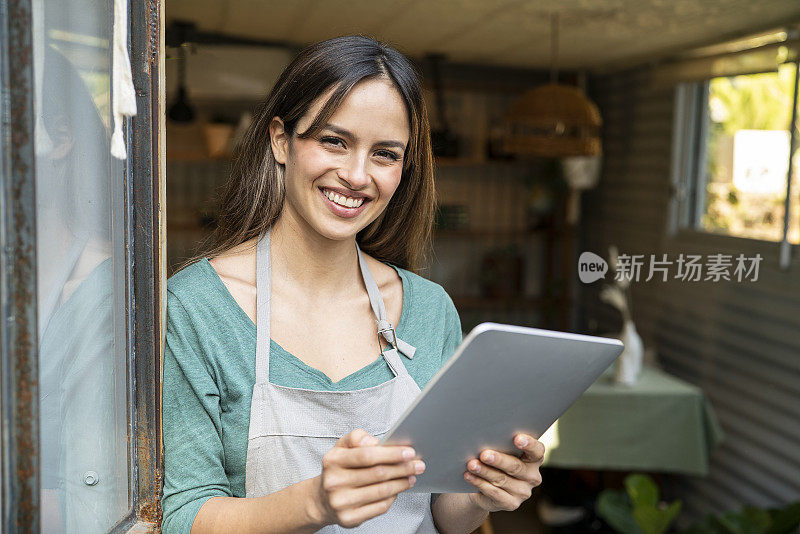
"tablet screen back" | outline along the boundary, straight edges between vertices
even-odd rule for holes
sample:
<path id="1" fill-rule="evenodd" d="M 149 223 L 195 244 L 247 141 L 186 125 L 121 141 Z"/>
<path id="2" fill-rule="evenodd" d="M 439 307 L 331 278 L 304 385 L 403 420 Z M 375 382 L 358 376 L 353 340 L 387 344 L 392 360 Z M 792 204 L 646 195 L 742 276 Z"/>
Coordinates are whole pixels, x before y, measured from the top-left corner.
<path id="1" fill-rule="evenodd" d="M 618 340 L 491 323 L 483 323 L 472 330 L 453 355 L 384 437 L 381 444 L 410 444 L 426 464 L 426 471 L 419 477 L 411 492 L 473 492 L 477 489 L 462 478 L 468 461 L 486 448 L 517 455 L 521 452 L 513 444 L 513 436 L 520 431 L 539 438 L 553 423 L 602 373 L 622 351 L 622 343 Z"/>

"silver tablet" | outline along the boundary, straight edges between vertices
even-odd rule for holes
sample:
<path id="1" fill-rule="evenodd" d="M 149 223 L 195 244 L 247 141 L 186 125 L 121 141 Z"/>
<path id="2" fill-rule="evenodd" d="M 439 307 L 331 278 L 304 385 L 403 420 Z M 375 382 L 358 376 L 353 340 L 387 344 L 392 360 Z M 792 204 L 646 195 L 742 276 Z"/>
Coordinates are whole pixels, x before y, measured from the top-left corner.
<path id="1" fill-rule="evenodd" d="M 473 492 L 478 490 L 462 478 L 467 462 L 486 448 L 519 455 L 520 451 L 513 443 L 513 436 L 520 431 L 538 438 L 556 421 L 621 353 L 623 346 L 619 340 L 493 323 L 481 323 L 470 332 L 452 356 L 382 439 L 380 444 L 404 444 L 413 446 L 426 465 L 426 471 L 419 477 L 411 492 Z"/>

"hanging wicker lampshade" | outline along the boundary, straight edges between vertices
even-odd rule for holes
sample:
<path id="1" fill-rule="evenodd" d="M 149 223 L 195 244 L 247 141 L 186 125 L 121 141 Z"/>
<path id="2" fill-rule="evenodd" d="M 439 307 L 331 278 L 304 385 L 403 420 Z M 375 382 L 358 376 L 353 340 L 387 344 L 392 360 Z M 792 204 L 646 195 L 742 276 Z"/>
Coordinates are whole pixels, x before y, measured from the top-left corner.
<path id="1" fill-rule="evenodd" d="M 558 84 L 549 84 L 528 90 L 509 107 L 506 120 L 507 132 L 504 148 L 507 152 L 525 156 L 556 157 L 600 155 L 601 151 L 600 127 L 602 120 L 597 106 L 587 98 L 583 92 L 574 87 Z"/>

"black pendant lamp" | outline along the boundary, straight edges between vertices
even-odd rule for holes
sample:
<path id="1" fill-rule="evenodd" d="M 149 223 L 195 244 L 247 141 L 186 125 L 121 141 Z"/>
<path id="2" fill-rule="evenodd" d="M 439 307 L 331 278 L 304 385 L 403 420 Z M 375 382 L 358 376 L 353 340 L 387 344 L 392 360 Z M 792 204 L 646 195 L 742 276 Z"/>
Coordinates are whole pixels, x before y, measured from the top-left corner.
<path id="1" fill-rule="evenodd" d="M 186 86 L 186 64 L 185 45 L 179 46 L 179 85 L 177 99 L 169 107 L 167 115 L 172 121 L 180 123 L 189 123 L 193 121 L 195 117 L 195 112 L 193 107 L 189 101 Z"/>

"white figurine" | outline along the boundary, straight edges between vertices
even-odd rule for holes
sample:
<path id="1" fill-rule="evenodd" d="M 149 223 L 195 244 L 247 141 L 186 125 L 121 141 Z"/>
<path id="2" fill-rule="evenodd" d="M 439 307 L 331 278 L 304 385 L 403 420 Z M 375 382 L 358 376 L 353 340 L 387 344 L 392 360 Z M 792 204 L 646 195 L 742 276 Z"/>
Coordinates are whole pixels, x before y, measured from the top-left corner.
<path id="1" fill-rule="evenodd" d="M 624 349 L 615 363 L 615 382 L 631 386 L 637 381 L 641 373 L 644 351 L 642 339 L 637 332 L 631 316 L 631 308 L 628 290 L 630 283 L 630 278 L 622 277 L 618 281 L 615 276 L 613 283 L 605 285 L 600 293 L 601 300 L 619 310 L 623 319 L 623 328 L 619 337 L 623 343 Z M 609 263 L 612 269 L 616 272 L 618 252 L 613 245 L 609 249 Z"/>

